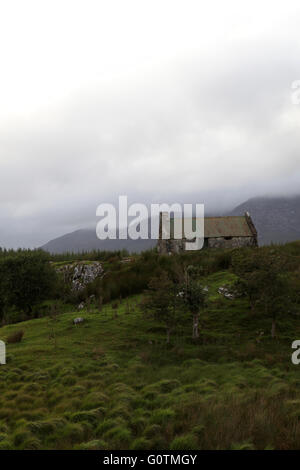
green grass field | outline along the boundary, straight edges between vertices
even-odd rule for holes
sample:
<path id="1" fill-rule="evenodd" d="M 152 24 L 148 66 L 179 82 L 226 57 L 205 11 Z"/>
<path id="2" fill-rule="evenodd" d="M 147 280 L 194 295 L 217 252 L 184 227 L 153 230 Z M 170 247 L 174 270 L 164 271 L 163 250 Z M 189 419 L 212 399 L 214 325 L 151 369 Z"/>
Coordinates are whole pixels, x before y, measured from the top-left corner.
<path id="1" fill-rule="evenodd" d="M 123 301 L 117 310 L 113 310 L 110 304 L 105 305 L 102 312 L 95 310 L 63 313 L 55 318 L 46 317 L 0 328 L 0 339 L 5 340 L 13 332 L 22 329 L 25 333 L 21 343 L 7 345 L 7 364 L 0 367 L 0 449 L 243 449 L 297 449 L 300 441 L 300 369 L 291 363 L 291 342 L 300 337 L 300 328 L 295 328 L 296 322 L 287 316 L 278 322 L 278 337 L 273 341 L 270 336 L 270 320 L 252 313 L 245 299 L 228 300 L 217 293 L 217 287 L 234 282 L 234 276 L 228 272 L 217 272 L 204 280 L 209 289 L 209 306 L 201 318 L 201 334 L 197 343 L 191 340 L 191 321 L 188 316 L 172 335 L 170 345 L 166 345 L 164 326 L 144 316 L 140 309 L 140 297 L 132 297 Z M 86 321 L 74 327 L 71 320 L 82 315 Z"/>

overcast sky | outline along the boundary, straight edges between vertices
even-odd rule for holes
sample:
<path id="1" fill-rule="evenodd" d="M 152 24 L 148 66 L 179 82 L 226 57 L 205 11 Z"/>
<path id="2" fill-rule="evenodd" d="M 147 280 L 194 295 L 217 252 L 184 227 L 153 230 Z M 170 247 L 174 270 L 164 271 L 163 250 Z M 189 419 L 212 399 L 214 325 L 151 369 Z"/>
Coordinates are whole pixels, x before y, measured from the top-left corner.
<path id="1" fill-rule="evenodd" d="M 118 195 L 127 194 L 131 202 L 205 202 L 208 211 L 225 211 L 250 197 L 268 194 L 300 194 L 300 106 L 292 102 L 292 83 L 300 78 L 300 0 L 269 1 L 131 0 L 25 0 L 0 0 L 0 246 L 38 246 L 57 236 L 96 222 L 96 206 L 102 202 L 115 202 Z"/>

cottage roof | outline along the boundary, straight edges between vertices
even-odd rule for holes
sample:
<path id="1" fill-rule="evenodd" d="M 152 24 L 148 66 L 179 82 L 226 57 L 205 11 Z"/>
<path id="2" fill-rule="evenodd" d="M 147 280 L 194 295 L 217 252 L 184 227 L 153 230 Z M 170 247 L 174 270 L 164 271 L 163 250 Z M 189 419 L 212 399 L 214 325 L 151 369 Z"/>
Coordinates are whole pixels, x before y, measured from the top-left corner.
<path id="1" fill-rule="evenodd" d="M 208 217 L 204 219 L 204 233 L 206 238 L 217 237 L 229 237 L 227 236 L 236 237 L 253 236 L 253 234 L 245 216 L 229 216 L 225 217 Z"/>
<path id="2" fill-rule="evenodd" d="M 252 224 L 250 218 L 250 223 L 248 222 L 249 220 L 246 215 L 242 216 L 236 216 L 214 217 L 204 217 L 204 234 L 205 238 L 228 237 L 251 237 L 255 235 L 255 228 Z M 172 239 L 174 235 L 174 220 L 172 217 L 170 220 L 170 233 Z M 193 227 L 195 230 L 195 224 L 196 218 L 193 218 Z"/>

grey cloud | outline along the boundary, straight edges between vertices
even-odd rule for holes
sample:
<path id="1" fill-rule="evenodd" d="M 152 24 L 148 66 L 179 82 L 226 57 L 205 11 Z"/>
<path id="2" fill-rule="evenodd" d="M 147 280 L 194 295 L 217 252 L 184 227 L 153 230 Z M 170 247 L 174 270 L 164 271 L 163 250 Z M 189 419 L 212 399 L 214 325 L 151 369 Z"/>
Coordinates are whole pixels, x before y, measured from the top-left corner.
<path id="1" fill-rule="evenodd" d="M 9 124 L 1 131 L 0 245 L 15 246 L 38 246 L 53 237 L 95 223 L 95 207 L 102 202 L 116 202 L 118 194 L 127 194 L 131 202 L 206 202 L 208 211 L 225 211 L 249 197 L 269 193 L 279 194 L 298 192 L 300 178 L 299 141 L 300 109 L 291 104 L 289 95 L 291 82 L 300 77 L 300 69 L 296 54 L 289 41 L 280 45 L 275 41 L 267 45 L 249 44 L 228 51 L 222 56 L 208 57 L 196 56 L 188 60 L 179 59 L 132 81 L 81 91 L 73 95 L 58 107 L 36 115 L 26 121 L 19 120 Z"/>

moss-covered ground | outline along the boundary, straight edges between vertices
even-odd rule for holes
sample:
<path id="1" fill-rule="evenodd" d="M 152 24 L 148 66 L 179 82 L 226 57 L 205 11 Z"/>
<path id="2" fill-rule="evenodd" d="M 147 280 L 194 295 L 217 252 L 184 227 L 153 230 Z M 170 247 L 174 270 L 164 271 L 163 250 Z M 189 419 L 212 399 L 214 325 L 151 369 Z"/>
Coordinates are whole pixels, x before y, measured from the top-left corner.
<path id="1" fill-rule="evenodd" d="M 25 333 L 21 343 L 7 345 L 7 364 L 0 367 L 0 449 L 281 449 L 300 448 L 300 367 L 291 363 L 291 342 L 300 337 L 300 330 L 295 319 L 285 316 L 278 320 L 277 339 L 270 338 L 270 319 L 251 312 L 246 299 L 227 300 L 217 292 L 219 286 L 234 283 L 234 277 L 229 271 L 219 271 L 203 280 L 209 288 L 209 305 L 201 317 L 201 334 L 197 343 L 191 340 L 191 319 L 187 316 L 171 337 L 171 345 L 166 345 L 163 325 L 146 317 L 141 310 L 140 297 L 132 297 L 123 300 L 116 310 L 108 303 L 100 313 L 93 305 L 90 311 L 70 312 L 7 326 L 0 329 L 0 339 L 5 340 L 12 333 L 21 328 Z M 72 320 L 78 316 L 84 317 L 84 323 L 74 326 Z"/>

